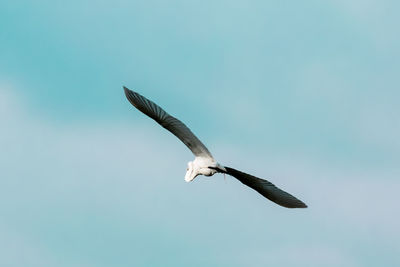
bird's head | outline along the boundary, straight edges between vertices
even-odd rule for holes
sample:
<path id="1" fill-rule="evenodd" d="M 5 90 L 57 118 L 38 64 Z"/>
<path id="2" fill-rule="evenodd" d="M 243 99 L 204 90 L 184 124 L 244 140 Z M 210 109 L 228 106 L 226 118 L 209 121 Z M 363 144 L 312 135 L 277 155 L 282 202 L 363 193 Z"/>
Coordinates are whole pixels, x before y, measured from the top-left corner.
<path id="1" fill-rule="evenodd" d="M 188 182 L 192 181 L 195 177 L 199 175 L 199 174 L 195 168 L 194 169 L 194 165 L 192 161 L 188 162 L 188 164 L 187 171 L 185 177 L 185 181 Z"/>

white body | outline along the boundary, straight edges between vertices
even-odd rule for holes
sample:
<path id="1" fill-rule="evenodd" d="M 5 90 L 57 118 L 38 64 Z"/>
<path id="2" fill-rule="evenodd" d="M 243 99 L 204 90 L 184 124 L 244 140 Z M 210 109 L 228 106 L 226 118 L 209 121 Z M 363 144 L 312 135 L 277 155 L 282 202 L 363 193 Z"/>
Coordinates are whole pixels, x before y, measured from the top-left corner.
<path id="1" fill-rule="evenodd" d="M 225 170 L 225 168 L 215 161 L 213 158 L 209 157 L 196 157 L 194 161 L 188 162 L 188 166 L 187 171 L 185 177 L 185 181 L 188 182 L 192 181 L 196 176 L 200 175 L 211 176 L 218 172 L 214 169 L 210 169 L 209 167 L 218 168 Z"/>

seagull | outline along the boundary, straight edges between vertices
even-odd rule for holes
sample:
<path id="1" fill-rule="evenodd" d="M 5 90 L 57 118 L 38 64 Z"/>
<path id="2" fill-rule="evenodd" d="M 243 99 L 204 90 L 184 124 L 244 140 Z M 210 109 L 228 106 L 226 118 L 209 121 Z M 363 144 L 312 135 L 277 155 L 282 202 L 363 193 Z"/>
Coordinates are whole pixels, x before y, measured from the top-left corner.
<path id="1" fill-rule="evenodd" d="M 198 139 L 186 125 L 176 118 L 170 115 L 159 106 L 153 102 L 138 93 L 128 89 L 124 85 L 125 94 L 130 103 L 140 111 L 154 120 L 182 141 L 191 151 L 195 157 L 194 161 L 188 162 L 187 169 L 185 176 L 185 182 L 192 182 L 198 175 L 211 176 L 217 173 L 227 174 L 234 177 L 244 184 L 255 190 L 263 196 L 281 206 L 288 208 L 308 208 L 305 203 L 288 193 L 280 189 L 268 181 L 220 164 L 216 161 L 205 145 Z"/>

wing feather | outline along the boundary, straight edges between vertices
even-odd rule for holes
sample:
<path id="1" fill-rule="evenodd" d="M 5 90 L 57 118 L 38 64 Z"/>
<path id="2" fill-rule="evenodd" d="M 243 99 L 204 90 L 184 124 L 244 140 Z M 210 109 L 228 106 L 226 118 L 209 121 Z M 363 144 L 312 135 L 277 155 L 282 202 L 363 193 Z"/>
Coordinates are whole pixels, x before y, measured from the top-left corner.
<path id="1" fill-rule="evenodd" d="M 124 87 L 125 94 L 130 103 L 143 113 L 150 117 L 181 140 L 192 152 L 195 156 L 208 157 L 213 158 L 211 154 L 204 144 L 196 137 L 186 125 L 176 118 L 170 115 L 159 106 L 150 100 L 139 94 Z"/>
<path id="2" fill-rule="evenodd" d="M 270 182 L 240 171 L 225 166 L 226 172 L 222 171 L 238 179 L 242 183 L 250 187 L 259 193 L 263 196 L 279 205 L 289 208 L 307 208 L 307 205 L 303 202 L 290 194 L 280 189 Z"/>

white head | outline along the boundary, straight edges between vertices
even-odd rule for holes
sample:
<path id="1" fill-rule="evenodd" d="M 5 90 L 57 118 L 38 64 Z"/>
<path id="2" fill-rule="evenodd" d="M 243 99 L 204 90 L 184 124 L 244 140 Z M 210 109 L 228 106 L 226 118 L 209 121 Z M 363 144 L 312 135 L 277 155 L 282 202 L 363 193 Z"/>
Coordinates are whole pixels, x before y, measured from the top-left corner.
<path id="1" fill-rule="evenodd" d="M 185 177 L 185 181 L 188 182 L 192 181 L 195 177 L 199 175 L 199 173 L 197 169 L 196 170 L 194 163 L 190 161 L 189 163 L 188 161 L 187 173 L 186 171 Z"/>

